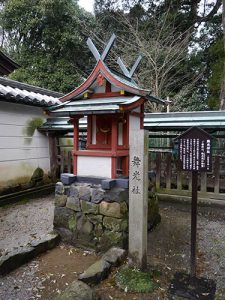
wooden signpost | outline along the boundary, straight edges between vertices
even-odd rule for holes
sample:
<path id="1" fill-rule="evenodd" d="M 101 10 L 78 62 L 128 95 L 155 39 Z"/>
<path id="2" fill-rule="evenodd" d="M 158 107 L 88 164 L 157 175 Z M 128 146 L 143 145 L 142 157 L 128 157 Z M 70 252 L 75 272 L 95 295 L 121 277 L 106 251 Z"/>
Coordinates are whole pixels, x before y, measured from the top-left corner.
<path id="1" fill-rule="evenodd" d="M 212 137 L 208 133 L 197 127 L 192 127 L 177 138 L 178 144 L 179 161 L 180 169 L 184 171 L 192 171 L 192 198 L 191 231 L 191 257 L 190 272 L 192 277 L 196 276 L 196 243 L 197 221 L 197 202 L 198 180 L 198 172 L 210 172 L 212 169 Z"/>

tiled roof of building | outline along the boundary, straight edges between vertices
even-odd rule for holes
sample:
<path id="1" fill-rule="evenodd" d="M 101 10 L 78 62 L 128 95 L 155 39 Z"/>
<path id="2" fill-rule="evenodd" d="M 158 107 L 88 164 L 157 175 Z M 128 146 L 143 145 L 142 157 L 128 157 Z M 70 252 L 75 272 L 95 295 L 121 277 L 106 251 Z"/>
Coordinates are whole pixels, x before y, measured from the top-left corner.
<path id="1" fill-rule="evenodd" d="M 51 113 L 54 117 L 55 114 L 58 117 L 62 116 L 63 117 L 75 115 L 86 114 L 84 115 L 99 113 L 97 114 L 106 113 L 112 113 L 121 112 L 122 107 L 125 107 L 138 101 L 141 98 L 138 96 L 131 96 L 129 97 L 122 96 L 118 97 L 115 97 L 90 99 L 73 101 L 64 102 L 63 104 L 57 106 L 56 109 L 51 109 Z"/>
<path id="2" fill-rule="evenodd" d="M 213 129 L 218 130 L 225 131 L 225 111 L 200 111 L 198 112 L 182 112 L 160 113 L 146 113 L 144 116 L 144 128 L 152 132 L 183 131 L 193 126 L 197 126 L 204 129 L 209 130 Z M 46 123 L 42 125 L 41 130 L 59 131 L 67 131 L 65 132 L 73 131 L 73 125 L 69 124 L 69 117 L 65 118 L 49 118 Z M 80 122 L 80 126 L 82 131 L 86 131 L 87 125 L 86 118 L 82 118 Z"/>
<path id="3" fill-rule="evenodd" d="M 4 101 L 9 102 L 29 105 L 33 106 L 46 107 L 62 103 L 57 99 L 63 95 L 63 94 L 45 89 L 16 81 L 6 78 L 0 76 L 0 101 Z"/>

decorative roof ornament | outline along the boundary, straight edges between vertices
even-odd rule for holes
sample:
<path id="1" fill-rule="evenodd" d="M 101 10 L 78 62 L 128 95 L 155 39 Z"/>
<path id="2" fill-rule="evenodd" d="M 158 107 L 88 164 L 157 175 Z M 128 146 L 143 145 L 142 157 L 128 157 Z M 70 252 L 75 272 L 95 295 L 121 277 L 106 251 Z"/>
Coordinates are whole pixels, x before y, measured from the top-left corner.
<path id="1" fill-rule="evenodd" d="M 99 59 L 100 60 L 104 62 L 108 56 L 108 55 L 110 51 L 113 46 L 116 39 L 116 35 L 113 33 L 111 37 L 106 45 L 102 54 L 101 55 L 91 39 L 89 38 L 88 37 L 87 44 L 90 50 L 98 63 Z M 143 55 L 139 55 L 137 59 L 132 67 L 130 71 L 127 68 L 123 62 L 120 57 L 117 60 L 117 62 L 122 71 L 124 75 L 130 79 L 131 79 L 134 73 L 138 67 L 143 57 L 141 56 Z"/>
<path id="2" fill-rule="evenodd" d="M 120 57 L 117 60 L 117 62 L 120 67 L 122 71 L 125 76 L 131 79 L 134 73 L 140 64 L 141 61 L 143 57 L 141 56 L 143 55 L 139 55 L 137 59 L 132 67 L 130 71 L 127 68 L 123 62 Z"/>
<path id="3" fill-rule="evenodd" d="M 116 35 L 113 33 L 111 37 L 106 45 L 102 54 L 101 56 L 100 54 L 96 47 L 90 38 L 88 38 L 87 43 L 88 46 L 90 50 L 94 56 L 97 62 L 100 60 L 105 61 L 116 39 Z"/>

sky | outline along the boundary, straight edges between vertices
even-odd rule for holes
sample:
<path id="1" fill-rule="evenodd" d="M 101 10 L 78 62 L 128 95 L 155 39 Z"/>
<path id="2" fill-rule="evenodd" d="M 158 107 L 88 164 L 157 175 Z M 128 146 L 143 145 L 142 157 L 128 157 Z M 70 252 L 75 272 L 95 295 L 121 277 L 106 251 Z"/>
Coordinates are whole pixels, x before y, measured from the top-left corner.
<path id="1" fill-rule="evenodd" d="M 93 8 L 94 0 L 79 0 L 78 2 L 80 6 L 84 8 L 86 10 L 90 12 L 93 12 Z"/>

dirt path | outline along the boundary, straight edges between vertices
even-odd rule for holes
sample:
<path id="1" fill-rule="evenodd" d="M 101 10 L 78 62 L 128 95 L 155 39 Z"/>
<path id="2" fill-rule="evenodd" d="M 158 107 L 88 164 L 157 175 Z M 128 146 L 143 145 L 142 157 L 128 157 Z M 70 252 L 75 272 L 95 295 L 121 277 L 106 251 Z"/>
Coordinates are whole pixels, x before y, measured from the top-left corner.
<path id="1" fill-rule="evenodd" d="M 180 271 L 189 272 L 190 242 L 190 206 L 174 205 L 163 204 L 160 209 L 161 211 L 162 221 L 154 231 L 149 233 L 148 240 L 148 260 L 149 268 L 161 271 L 158 281 L 160 288 L 151 294 L 145 294 L 143 295 L 126 293 L 115 287 L 115 282 L 112 276 L 97 287 L 97 290 L 103 295 L 106 300 L 118 299 L 159 300 L 165 300 L 168 286 L 175 272 Z M 78 273 L 81 272 L 97 259 L 94 253 L 85 252 L 81 250 L 61 245 L 57 248 L 41 256 L 4 277 L 0 278 L 0 299 L 5 300 L 54 299 L 55 295 L 59 293 L 72 281 L 76 278 Z M 198 223 L 198 257 L 197 261 L 198 265 L 197 270 L 198 275 L 210 278 L 215 280 L 217 284 L 216 300 L 225 300 L 225 210 L 221 209 L 205 208 L 199 208 Z M 52 230 L 53 210 L 53 197 L 47 197 L 19 205 L 14 205 L 8 208 L 0 209 L 1 231 L 0 236 L 1 242 L 0 247 L 5 251 L 24 244 L 28 242 L 35 237 L 39 237 L 46 232 Z"/>
<path id="2" fill-rule="evenodd" d="M 107 291 L 111 292 L 103 299 L 126 300 L 134 299 L 143 300 L 163 300 L 167 299 L 167 290 L 175 272 L 181 271 L 187 273 L 189 272 L 190 256 L 190 217 L 191 215 L 189 206 L 162 204 L 160 210 L 162 220 L 155 230 L 149 233 L 148 238 L 148 265 L 149 270 L 155 270 L 160 271 L 161 275 L 157 278 L 160 288 L 151 294 L 145 294 L 125 293 L 117 288 L 115 288 L 115 283 L 113 275 L 103 283 L 98 286 L 97 290 L 105 296 Z M 221 209 L 205 208 L 199 208 L 198 219 L 198 243 L 197 266 L 197 272 L 198 276 L 214 279 L 217 284 L 216 300 L 225 300 L 225 210 Z"/>
<path id="3" fill-rule="evenodd" d="M 73 247 L 61 244 L 61 245 L 50 251 L 41 255 L 34 260 L 3 277 L 0 277 L 0 300 L 39 300 L 52 300 L 66 288 L 71 283 L 86 269 L 98 259 L 94 252 L 84 251 L 80 249 L 76 249 Z"/>

